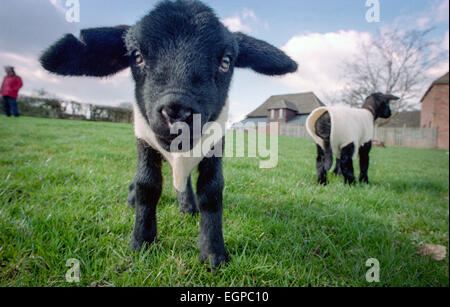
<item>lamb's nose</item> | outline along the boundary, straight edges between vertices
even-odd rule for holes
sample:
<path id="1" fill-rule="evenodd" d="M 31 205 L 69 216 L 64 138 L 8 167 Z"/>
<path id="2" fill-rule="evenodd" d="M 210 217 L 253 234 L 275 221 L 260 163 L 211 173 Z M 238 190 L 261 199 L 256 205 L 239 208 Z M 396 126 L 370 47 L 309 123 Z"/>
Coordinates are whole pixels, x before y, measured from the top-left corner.
<path id="1" fill-rule="evenodd" d="M 166 119 L 169 124 L 172 124 L 176 122 L 184 122 L 193 114 L 192 109 L 181 106 L 183 105 L 177 104 L 171 104 L 171 105 L 163 107 L 161 111 L 161 113 L 165 119 Z"/>

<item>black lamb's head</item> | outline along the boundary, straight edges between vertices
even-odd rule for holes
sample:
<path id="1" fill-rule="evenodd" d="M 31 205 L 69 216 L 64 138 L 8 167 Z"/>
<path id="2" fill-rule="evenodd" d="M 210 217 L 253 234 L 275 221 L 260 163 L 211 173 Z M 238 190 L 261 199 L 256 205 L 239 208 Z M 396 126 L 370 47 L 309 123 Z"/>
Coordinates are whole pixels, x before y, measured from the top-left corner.
<path id="1" fill-rule="evenodd" d="M 177 122 L 185 122 L 192 129 L 194 113 L 201 115 L 201 125 L 217 119 L 226 102 L 230 84 L 235 67 L 252 69 L 257 72 L 268 75 L 281 75 L 296 71 L 298 65 L 280 50 L 264 42 L 241 33 L 232 33 L 223 25 L 210 8 L 198 1 L 192 0 L 162 1 L 133 27 L 121 26 L 109 28 L 98 28 L 83 30 L 79 39 L 69 34 L 50 47 L 41 57 L 41 63 L 45 69 L 61 75 L 101 77 L 111 75 L 130 67 L 136 84 L 135 93 L 138 108 L 163 147 L 168 150 L 171 141 L 177 136 L 170 133 L 172 125 Z"/>
<path id="2" fill-rule="evenodd" d="M 390 105 L 390 101 L 395 100 L 399 100 L 400 98 L 393 95 L 380 93 L 375 93 L 367 97 L 363 107 L 369 109 L 374 115 L 375 119 L 382 118 L 386 119 L 391 117 L 392 113 Z"/>

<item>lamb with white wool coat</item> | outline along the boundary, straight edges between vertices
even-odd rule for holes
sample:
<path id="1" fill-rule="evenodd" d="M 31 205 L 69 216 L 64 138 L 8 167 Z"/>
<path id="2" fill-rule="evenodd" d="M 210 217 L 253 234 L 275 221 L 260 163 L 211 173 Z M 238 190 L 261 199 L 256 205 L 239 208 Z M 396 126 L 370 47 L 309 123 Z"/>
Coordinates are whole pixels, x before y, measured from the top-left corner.
<path id="1" fill-rule="evenodd" d="M 379 93 L 375 93 L 368 97 L 362 107 L 359 109 L 346 106 L 337 106 L 321 107 L 314 110 L 307 119 L 306 126 L 308 132 L 317 144 L 318 155 L 316 164 L 319 184 L 327 184 L 327 173 L 331 168 L 333 160 L 332 156 L 333 154 L 337 157 L 335 173 L 343 174 L 345 183 L 351 184 L 355 181 L 353 165 L 353 161 L 359 154 L 360 158 L 360 177 L 358 181 L 368 183 L 369 154 L 371 150 L 374 133 L 374 121 L 378 118 L 388 118 L 392 115 L 389 104 L 391 100 L 399 100 L 396 96 Z"/>

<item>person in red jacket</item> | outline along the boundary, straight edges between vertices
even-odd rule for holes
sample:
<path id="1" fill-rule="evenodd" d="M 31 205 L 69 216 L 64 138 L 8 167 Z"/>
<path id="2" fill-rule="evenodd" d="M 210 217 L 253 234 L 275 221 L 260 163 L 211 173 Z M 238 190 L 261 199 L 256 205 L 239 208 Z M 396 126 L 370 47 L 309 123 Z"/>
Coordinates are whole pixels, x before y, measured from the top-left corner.
<path id="1" fill-rule="evenodd" d="M 20 89 L 23 85 L 22 79 L 18 76 L 16 74 L 13 67 L 9 66 L 5 66 L 5 71 L 7 75 L 4 79 L 1 88 L 1 94 L 3 97 L 3 109 L 6 115 L 10 117 L 12 112 L 15 117 L 19 117 L 19 111 L 17 101 L 18 93 Z"/>

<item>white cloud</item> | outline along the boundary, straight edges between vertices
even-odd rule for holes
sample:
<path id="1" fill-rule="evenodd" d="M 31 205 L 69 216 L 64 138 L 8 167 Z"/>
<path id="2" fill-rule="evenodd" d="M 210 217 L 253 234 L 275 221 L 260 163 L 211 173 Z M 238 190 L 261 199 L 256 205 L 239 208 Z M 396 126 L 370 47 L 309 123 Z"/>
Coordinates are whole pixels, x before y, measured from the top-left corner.
<path id="1" fill-rule="evenodd" d="M 52 5 L 60 11 L 62 12 L 66 12 L 66 10 L 61 1 L 62 0 L 49 0 Z"/>
<path id="2" fill-rule="evenodd" d="M 45 71 L 35 57 L 0 51 L 0 63 L 6 63 L 15 67 L 17 74 L 24 80 L 24 87 L 19 93 L 27 95 L 35 94 L 37 90 L 43 89 L 51 95 L 57 97 L 67 100 L 97 104 L 114 105 L 123 102 L 133 102 L 133 83 L 131 79 L 131 74 L 129 69 L 123 71 L 112 77 L 106 78 L 77 78 L 56 76 Z"/>
<path id="3" fill-rule="evenodd" d="M 49 74 L 44 71 L 40 66 L 37 60 L 33 58 L 20 55 L 13 53 L 4 52 L 0 52 L 0 63 L 10 63 L 9 65 L 13 66 L 18 74 L 22 76 L 26 83 L 31 84 L 37 83 L 44 82 L 52 84 L 56 84 L 61 82 L 61 80 L 55 76 Z"/>
<path id="4" fill-rule="evenodd" d="M 252 30 L 250 26 L 245 24 L 244 23 L 240 16 L 233 16 L 235 17 L 226 18 L 222 20 L 222 22 L 230 31 L 235 32 L 239 32 L 237 31 L 244 32 L 251 32 Z"/>
<path id="5" fill-rule="evenodd" d="M 397 28 L 406 30 L 417 29 L 417 28 L 422 30 L 428 28 L 432 27 L 440 23 L 448 23 L 449 19 L 449 0 L 432 0 L 427 9 L 411 15 L 402 15 L 397 18 L 392 26 Z"/>
<path id="6" fill-rule="evenodd" d="M 438 64 L 435 66 L 426 71 L 426 75 L 430 78 L 434 79 L 438 78 L 442 76 L 449 71 L 449 63 L 447 62 L 443 62 L 439 64 Z"/>
<path id="7" fill-rule="evenodd" d="M 443 49 L 447 51 L 448 54 L 449 50 L 449 30 L 447 30 L 443 40 L 442 45 Z"/>
<path id="8" fill-rule="evenodd" d="M 436 15 L 438 23 L 439 22 L 448 22 L 449 20 L 449 0 L 442 0 L 442 1 L 437 7 L 434 11 Z"/>
<path id="9" fill-rule="evenodd" d="M 258 30 L 258 28 L 262 28 L 266 30 L 270 27 L 267 21 L 261 22 L 253 10 L 245 8 L 240 12 L 231 17 L 225 18 L 221 20 L 224 25 L 228 27 L 229 30 L 233 32 L 237 32 L 237 31 L 250 33 L 254 32 Z"/>
<path id="10" fill-rule="evenodd" d="M 425 72 L 426 76 L 431 79 L 435 79 L 442 76 L 444 74 L 449 71 L 449 60 L 448 56 L 449 52 L 449 30 L 447 30 L 443 37 L 437 42 L 441 41 L 441 43 L 439 43 L 435 46 L 434 47 L 432 51 L 432 56 L 437 56 L 440 54 L 446 54 L 446 57 L 443 58 L 441 62 L 432 67 Z"/>
<path id="11" fill-rule="evenodd" d="M 242 12 L 242 15 L 243 19 L 249 19 L 254 21 L 258 21 L 258 17 L 257 19 L 255 12 L 252 10 L 245 8 L 244 8 Z"/>
<path id="12" fill-rule="evenodd" d="M 229 123 L 233 123 L 241 121 L 245 119 L 246 115 L 248 112 L 248 107 L 244 103 L 236 101 L 237 100 L 231 100 L 230 105 L 230 110 L 228 120 Z"/>
<path id="13" fill-rule="evenodd" d="M 420 29 L 425 29 L 429 24 L 431 20 L 429 17 L 422 17 L 417 19 L 417 24 Z"/>
<path id="14" fill-rule="evenodd" d="M 345 76 L 342 75 L 345 70 L 343 65 L 361 52 L 363 45 L 369 43 L 373 37 L 370 33 L 353 31 L 343 31 L 327 33 L 309 33 L 292 37 L 282 48 L 286 53 L 299 63 L 299 70 L 294 74 L 281 78 L 282 82 L 294 89 L 301 92 L 312 91 L 324 98 L 331 98 L 333 94 L 338 94 L 345 87 Z M 425 72 L 423 87 L 428 86 L 430 80 L 437 78 L 448 72 L 448 57 Z M 449 33 L 448 29 L 437 51 L 449 51 Z"/>
<path id="15" fill-rule="evenodd" d="M 430 78 L 434 79 L 440 77 L 449 71 L 449 61 L 448 57 L 444 60 L 428 70 L 425 74 Z M 449 30 L 447 30 L 443 38 L 442 39 L 442 43 L 438 47 L 440 49 L 435 51 L 440 52 L 444 51 L 448 56 L 449 52 Z"/>
<path id="16" fill-rule="evenodd" d="M 347 61 L 360 52 L 362 44 L 367 43 L 372 38 L 369 33 L 353 31 L 341 31 L 322 34 L 320 33 L 309 33 L 292 37 L 282 48 L 286 53 L 299 63 L 299 70 L 295 73 L 282 78 L 282 81 L 294 89 L 303 92 L 308 91 L 312 91 L 321 96 L 326 96 L 330 93 L 337 92 L 342 89 L 344 85 L 341 73 L 343 63 Z"/>

